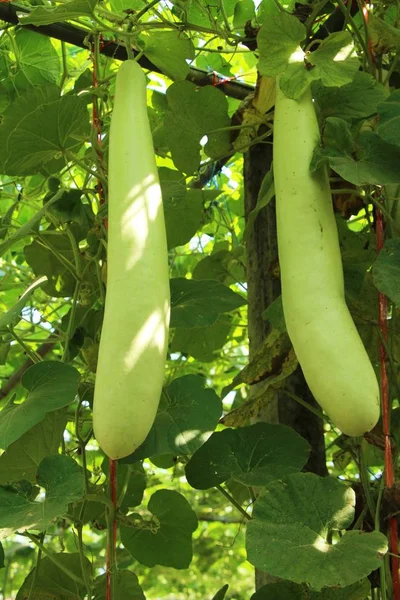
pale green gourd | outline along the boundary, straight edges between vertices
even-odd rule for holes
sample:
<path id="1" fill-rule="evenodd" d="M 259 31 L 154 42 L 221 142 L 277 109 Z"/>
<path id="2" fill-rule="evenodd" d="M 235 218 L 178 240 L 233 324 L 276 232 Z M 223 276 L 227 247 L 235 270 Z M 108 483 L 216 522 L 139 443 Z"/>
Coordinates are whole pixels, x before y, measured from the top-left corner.
<path id="1" fill-rule="evenodd" d="M 343 273 L 340 250 L 327 173 L 323 168 L 313 175 L 309 169 L 313 151 L 319 139 L 319 129 L 310 89 L 297 101 L 287 98 L 277 83 L 274 124 L 273 156 L 279 256 L 281 274 L 283 307 L 288 332 L 309 388 L 320 405 L 343 433 L 353 436 L 361 435 L 373 428 L 379 417 L 379 388 L 375 373 L 361 340 L 345 301 Z"/>
<path id="2" fill-rule="evenodd" d="M 121 65 L 117 74 L 114 102 L 109 137 L 109 166 L 107 283 L 105 311 L 101 337 L 95 387 L 93 414 L 95 436 L 101 448 L 111 459 L 119 459 L 132 453 L 145 439 L 154 421 L 162 389 L 167 347 L 170 304 L 167 245 L 161 192 L 147 112 L 146 78 L 139 64 L 130 59 Z"/>

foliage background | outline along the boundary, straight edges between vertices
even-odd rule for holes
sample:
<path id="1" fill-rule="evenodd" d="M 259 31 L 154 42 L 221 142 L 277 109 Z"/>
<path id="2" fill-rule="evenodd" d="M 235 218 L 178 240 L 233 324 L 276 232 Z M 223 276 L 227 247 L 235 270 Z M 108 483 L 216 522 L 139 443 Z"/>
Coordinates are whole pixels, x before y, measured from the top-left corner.
<path id="1" fill-rule="evenodd" d="M 219 424 L 219 396 L 248 363 L 246 244 L 251 228 L 244 218 L 242 155 L 250 143 L 271 144 L 271 118 L 247 112 L 240 128 L 232 118 L 244 110 L 240 100 L 225 96 L 218 85 L 221 76 L 256 85 L 258 68 L 265 77 L 277 75 L 287 63 L 288 52 L 305 37 L 291 21 L 279 20 L 280 5 L 264 0 L 257 8 L 251 0 L 204 2 L 81 1 L 44 4 L 40 1 L 20 4 L 31 11 L 20 23 L 43 25 L 67 20 L 87 31 L 87 50 L 4 23 L 0 38 L 0 181 L 1 326 L 0 369 L 4 407 L 0 421 L 0 439 L 7 450 L 0 458 L 0 480 L 5 510 L 0 509 L 0 528 L 20 532 L 4 540 L 4 567 L 0 573 L 3 598 L 80 598 L 86 592 L 75 581 L 64 582 L 46 552 L 55 553 L 70 571 L 84 575 L 88 558 L 98 579 L 92 597 L 103 598 L 106 533 L 104 497 L 88 500 L 88 494 L 105 494 L 108 466 L 91 435 L 91 403 L 104 295 L 107 136 L 118 60 L 104 57 L 100 50 L 108 40 L 130 44 L 162 72 L 148 71 L 148 106 L 163 193 L 169 249 L 175 324 L 171 336 L 165 386 L 183 377 L 183 390 L 198 401 L 190 417 L 195 424 L 203 419 L 201 407 L 208 401 L 216 414 L 196 432 L 193 444 L 163 442 L 146 448 L 143 463 L 119 467 L 131 518 L 148 519 L 145 508 L 155 491 L 172 490 L 183 495 L 200 521 L 190 545 L 175 541 L 180 561 L 191 567 L 177 570 L 162 562 L 150 568 L 121 545 L 118 549 L 118 567 L 134 571 L 148 599 L 211 598 L 223 584 L 230 583 L 226 599 L 248 599 L 253 591 L 254 567 L 246 560 L 244 507 L 251 511 L 254 497 L 240 479 L 228 476 L 226 487 L 192 488 L 187 482 L 184 469 L 190 456 Z M 397 74 L 397 7 L 378 5 L 366 32 L 361 18 L 340 3 L 311 3 L 306 7 L 305 30 L 309 36 L 335 11 L 345 11 L 349 33 L 334 43 L 339 49 L 354 41 L 358 56 L 350 53 L 344 68 L 330 69 L 330 56 L 312 71 L 321 117 L 325 120 L 324 147 L 314 161 L 327 160 L 340 179 L 336 205 L 349 304 L 374 364 L 378 366 L 377 288 L 387 293 L 393 303 L 389 348 L 392 399 L 397 407 L 397 372 L 398 238 L 398 98 L 395 90 L 387 106 L 389 77 Z M 324 424 L 328 470 L 333 479 L 354 483 L 361 506 L 355 518 L 360 529 L 386 531 L 386 515 L 395 511 L 392 504 L 381 517 L 382 429 L 376 430 L 376 440 L 347 440 L 327 420 Z M 58 485 L 54 472 L 63 470 L 68 483 L 63 508 L 47 506 L 46 536 L 24 533 L 26 517 L 9 523 L 19 504 L 44 498 L 43 489 Z M 377 264 L 372 222 L 385 184 L 389 243 Z M 374 569 L 365 567 L 356 590 L 315 592 L 312 598 L 366 598 L 371 585 L 364 578 Z M 242 385 L 223 397 L 223 413 L 246 405 L 250 386 Z M 190 66 L 220 74 L 212 86 L 198 87 L 187 80 Z M 29 370 L 19 385 L 21 369 L 28 359 L 38 364 L 42 357 L 53 362 L 40 389 L 41 373 Z M 279 299 L 266 314 L 276 338 L 285 334 Z M 258 38 L 259 56 L 247 47 L 245 25 L 253 19 L 253 26 L 264 25 Z M 39 400 L 55 399 L 54 408 L 19 412 L 39 387 Z M 382 598 L 390 597 L 390 578 L 387 560 L 380 578 Z M 360 130 L 374 125 L 379 111 L 379 136 L 359 138 Z M 271 181 L 266 181 L 256 213 L 271 199 Z M 48 278 L 18 303 L 21 294 L 43 274 Z M 135 580 L 126 583 L 131 598 L 143 598 Z M 187 428 L 187 406 L 178 403 L 177 416 Z M 78 476 L 71 462 L 51 462 L 58 455 L 84 467 Z M 75 397 L 77 382 L 67 363 L 79 371 L 79 401 Z M 190 303 L 183 306 L 178 297 L 184 285 Z M 381 63 L 370 65 L 369 42 Z M 299 588 L 282 591 L 298 599 Z M 206 398 L 204 383 L 216 393 Z M 280 39 L 274 39 L 277 23 L 281 24 Z M 287 375 L 298 366 L 292 358 Z M 15 416 L 24 429 L 16 433 Z M 305 82 L 296 80 L 295 95 Z M 272 589 L 259 599 L 275 597 Z M 392 423 L 397 424 L 398 412 L 394 409 Z M 382 538 L 376 538 L 376 549 L 382 547 Z M 41 464 L 42 479 L 36 477 Z M 269 361 L 270 348 L 263 355 Z"/>

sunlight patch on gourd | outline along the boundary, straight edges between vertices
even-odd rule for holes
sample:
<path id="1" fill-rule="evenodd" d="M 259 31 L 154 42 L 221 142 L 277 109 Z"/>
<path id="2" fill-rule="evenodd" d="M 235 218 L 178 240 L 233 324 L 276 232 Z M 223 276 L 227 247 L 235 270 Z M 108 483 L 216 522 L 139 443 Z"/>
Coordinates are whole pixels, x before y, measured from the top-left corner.
<path id="1" fill-rule="evenodd" d="M 124 359 L 125 365 L 128 370 L 131 370 L 142 356 L 144 350 L 149 347 L 157 348 L 161 355 L 164 350 L 165 336 L 166 332 L 165 323 L 165 316 L 160 310 L 155 310 L 148 318 L 133 340 L 129 349 Z"/>
<path id="2" fill-rule="evenodd" d="M 133 186 L 126 198 L 128 207 L 123 214 L 121 221 L 121 235 L 123 240 L 131 241 L 133 237 L 134 242 L 129 260 L 126 266 L 128 270 L 132 268 L 142 256 L 148 240 L 149 232 L 149 224 L 155 220 L 162 204 L 162 199 L 160 186 L 154 175 L 150 175 L 139 185 Z"/>

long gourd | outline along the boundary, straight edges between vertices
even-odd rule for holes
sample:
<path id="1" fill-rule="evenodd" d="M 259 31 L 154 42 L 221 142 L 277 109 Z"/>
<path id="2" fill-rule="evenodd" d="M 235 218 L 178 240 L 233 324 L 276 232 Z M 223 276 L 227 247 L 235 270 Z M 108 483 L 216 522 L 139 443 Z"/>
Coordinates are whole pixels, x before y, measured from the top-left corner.
<path id="1" fill-rule="evenodd" d="M 121 65 L 117 74 L 114 102 L 109 137 L 109 166 L 107 282 L 105 312 L 101 336 L 95 387 L 93 414 L 95 436 L 100 446 L 110 458 L 119 459 L 132 453 L 145 439 L 155 419 L 162 388 L 167 347 L 170 304 L 167 245 L 162 200 L 147 111 L 145 75 L 137 62 L 129 60 Z"/>
<path id="2" fill-rule="evenodd" d="M 352 436 L 362 435 L 375 425 L 379 417 L 379 389 L 375 373 L 345 302 L 343 273 L 340 250 L 327 173 L 324 167 L 312 175 L 309 168 L 314 148 L 319 141 L 319 129 L 310 89 L 298 100 L 287 99 L 277 81 L 274 126 L 273 158 L 276 201 L 278 245 L 281 276 L 283 309 L 288 332 L 309 388 L 320 405 L 343 433 Z"/>

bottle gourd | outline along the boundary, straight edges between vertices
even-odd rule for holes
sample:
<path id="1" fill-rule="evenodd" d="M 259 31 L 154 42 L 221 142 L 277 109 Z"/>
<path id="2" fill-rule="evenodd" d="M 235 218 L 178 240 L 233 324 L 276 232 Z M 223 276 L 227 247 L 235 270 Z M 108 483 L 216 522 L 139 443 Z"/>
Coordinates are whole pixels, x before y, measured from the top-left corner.
<path id="1" fill-rule="evenodd" d="M 146 78 L 139 64 L 132 60 L 126 60 L 117 72 L 114 102 L 109 137 L 109 164 L 107 283 L 104 320 L 101 335 L 95 387 L 93 414 L 95 436 L 101 448 L 111 459 L 119 459 L 132 453 L 145 439 L 154 421 L 162 389 L 167 348 L 170 302 L 167 244 L 161 192 L 147 112 L 146 89 Z"/>
<path id="2" fill-rule="evenodd" d="M 278 245 L 281 276 L 283 309 L 288 332 L 308 385 L 316 400 L 342 432 L 351 436 L 359 436 L 372 429 L 379 417 L 379 387 L 375 373 L 345 301 L 343 271 L 338 237 L 327 172 L 325 167 L 312 174 L 309 168 L 313 151 L 319 140 L 319 129 L 310 89 L 298 100 L 287 98 L 280 88 L 278 79 L 277 83 L 274 124 L 273 163 L 276 199 Z"/>

